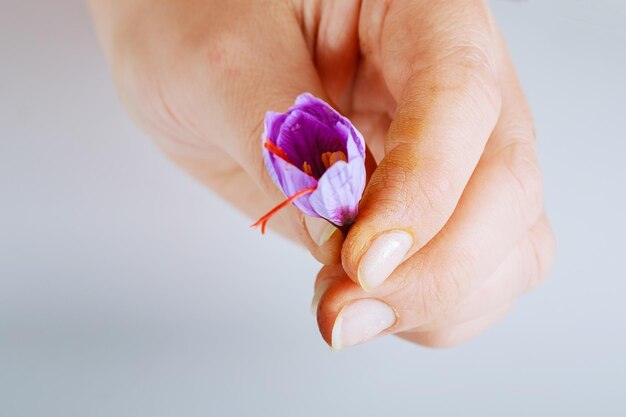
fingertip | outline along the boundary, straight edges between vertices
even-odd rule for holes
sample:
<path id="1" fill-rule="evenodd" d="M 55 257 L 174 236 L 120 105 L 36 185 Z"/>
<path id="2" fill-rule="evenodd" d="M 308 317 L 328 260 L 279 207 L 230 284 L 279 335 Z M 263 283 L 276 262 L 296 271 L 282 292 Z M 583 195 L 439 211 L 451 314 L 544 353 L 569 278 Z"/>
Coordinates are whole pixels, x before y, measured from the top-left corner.
<path id="1" fill-rule="evenodd" d="M 373 231 L 365 232 L 362 230 L 349 234 L 344 243 L 342 250 L 342 264 L 348 275 L 352 280 L 360 285 L 365 291 L 369 292 L 379 287 L 409 255 L 415 243 L 413 234 L 407 229 L 393 229 L 380 232 Z"/>
<path id="2" fill-rule="evenodd" d="M 335 327 L 337 319 L 342 308 L 361 293 L 361 289 L 344 275 L 338 278 L 334 278 L 330 285 L 326 287 L 323 294 L 320 298 L 316 313 L 318 326 L 321 335 L 325 342 L 331 347 L 333 347 L 333 330 Z"/>
<path id="3" fill-rule="evenodd" d="M 325 265 L 341 265 L 341 252 L 344 239 L 343 233 L 336 229 L 321 247 L 314 245 L 310 250 L 311 253 L 317 261 Z"/>
<path id="4" fill-rule="evenodd" d="M 344 239 L 344 235 L 340 230 L 324 219 L 308 216 L 304 216 L 303 225 L 301 229 L 301 240 L 305 245 L 316 260 L 325 265 L 339 265 L 341 262 L 341 250 Z"/>
<path id="5" fill-rule="evenodd" d="M 338 312 L 334 312 L 324 300 L 325 296 L 328 294 L 328 290 L 326 292 L 320 301 L 317 307 L 317 320 L 318 328 L 323 339 L 329 347 L 332 347 L 332 333 L 334 325 Z"/>
<path id="6" fill-rule="evenodd" d="M 323 246 L 332 236 L 332 235 L 339 230 L 332 224 L 326 220 L 322 218 L 309 216 L 305 216 L 304 219 L 305 224 L 311 238 L 317 246 Z"/>
<path id="7" fill-rule="evenodd" d="M 374 298 L 361 298 L 353 301 L 342 307 L 337 316 L 334 323 L 331 335 L 331 346 L 334 350 L 338 350 L 367 342 L 381 335 L 386 331 L 395 325 L 398 319 L 398 314 L 393 308 L 381 300 Z"/>

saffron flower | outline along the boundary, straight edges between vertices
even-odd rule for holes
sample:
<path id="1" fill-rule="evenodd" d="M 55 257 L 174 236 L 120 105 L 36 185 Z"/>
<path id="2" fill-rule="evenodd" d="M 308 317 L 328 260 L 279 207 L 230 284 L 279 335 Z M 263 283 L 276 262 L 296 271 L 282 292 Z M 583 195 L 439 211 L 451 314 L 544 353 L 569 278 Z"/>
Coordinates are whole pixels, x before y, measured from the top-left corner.
<path id="1" fill-rule="evenodd" d="M 363 137 L 348 119 L 341 115 L 325 102 L 308 93 L 303 93 L 297 97 L 293 106 L 285 113 L 267 112 L 265 119 L 265 127 L 262 139 L 264 162 L 271 177 L 287 199 L 256 222 L 253 226 L 261 225 L 263 234 L 270 217 L 282 208 L 292 203 L 307 215 L 323 218 L 338 227 L 346 227 L 354 222 L 365 185 L 365 145 Z"/>

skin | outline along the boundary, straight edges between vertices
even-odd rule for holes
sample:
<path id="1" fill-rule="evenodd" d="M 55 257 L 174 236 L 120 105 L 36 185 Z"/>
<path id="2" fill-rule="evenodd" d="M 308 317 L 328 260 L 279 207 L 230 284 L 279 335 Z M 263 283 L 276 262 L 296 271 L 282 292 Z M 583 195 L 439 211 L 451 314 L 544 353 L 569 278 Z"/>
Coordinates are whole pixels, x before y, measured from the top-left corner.
<path id="1" fill-rule="evenodd" d="M 324 265 L 316 279 L 316 287 L 325 289 L 316 312 L 322 337 L 330 344 L 335 321 L 342 307 L 362 298 L 379 299 L 393 308 L 398 320 L 382 334 L 394 334 L 426 346 L 450 346 L 472 338 L 502 317 L 521 294 L 535 287 L 547 274 L 555 256 L 555 241 L 543 209 L 542 184 L 532 118 L 501 35 L 484 1 L 380 0 L 345 1 L 91 0 L 94 19 L 121 98 L 131 115 L 173 161 L 252 218 L 258 218 L 285 198 L 269 178 L 262 161 L 260 140 L 266 110 L 285 111 L 299 93 L 307 91 L 326 100 L 352 120 L 364 136 L 371 154 L 371 177 L 360 205 L 359 217 L 346 236 L 336 232 L 321 247 L 309 236 L 302 213 L 290 206 L 270 221 L 269 226 L 308 248 Z M 382 232 L 404 230 L 413 237 L 413 243 L 400 266 L 378 287 L 365 292 L 356 277 L 363 254 Z"/>

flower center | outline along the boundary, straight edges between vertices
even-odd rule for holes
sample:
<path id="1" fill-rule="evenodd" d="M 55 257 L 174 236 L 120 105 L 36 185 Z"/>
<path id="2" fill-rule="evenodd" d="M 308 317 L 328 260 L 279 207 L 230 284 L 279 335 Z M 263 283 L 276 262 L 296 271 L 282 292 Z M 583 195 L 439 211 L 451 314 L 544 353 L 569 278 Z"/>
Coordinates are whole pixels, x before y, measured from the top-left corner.
<path id="1" fill-rule="evenodd" d="M 324 169 L 320 176 L 334 164 L 339 161 L 347 162 L 347 157 L 343 151 L 336 151 L 334 152 L 328 151 L 320 154 L 320 160 Z M 296 166 L 293 161 L 289 158 L 284 150 L 277 145 L 266 139 L 264 146 L 269 152 L 290 164 Z M 319 178 L 314 171 L 311 163 L 305 160 L 303 161 L 301 170 L 305 173 L 319 180 Z"/>
<path id="2" fill-rule="evenodd" d="M 321 159 L 322 163 L 326 169 L 328 169 L 335 163 L 341 160 L 342 161 L 347 162 L 347 158 L 345 154 L 341 151 L 338 151 L 334 152 L 326 152 L 321 155 Z"/>
<path id="3" fill-rule="evenodd" d="M 347 158 L 342 151 L 337 151 L 335 152 L 325 152 L 321 154 L 321 160 L 322 164 L 325 169 L 324 172 L 330 168 L 335 162 L 342 161 L 347 162 Z M 302 171 L 309 175 L 319 179 L 314 173 L 310 163 L 304 160 L 302 167 Z"/>
<path id="4" fill-rule="evenodd" d="M 292 203 L 297 199 L 313 192 L 317 189 L 317 184 L 315 186 L 303 189 L 291 196 L 271 210 L 263 216 L 251 226 L 254 227 L 261 226 L 261 231 L 264 235 L 267 223 L 271 217 L 283 208 Z M 347 158 L 344 152 L 340 151 L 331 152 L 325 152 L 320 155 L 321 162 L 324 168 L 324 172 L 330 168 L 335 163 L 339 161 L 347 162 Z M 266 140 L 264 145 L 267 150 L 274 155 L 282 159 L 288 163 L 295 166 L 295 165 L 287 155 L 280 147 L 268 140 Z M 319 180 L 319 177 L 315 176 L 310 163 L 306 161 L 303 161 L 302 166 L 302 171 L 311 176 Z"/>

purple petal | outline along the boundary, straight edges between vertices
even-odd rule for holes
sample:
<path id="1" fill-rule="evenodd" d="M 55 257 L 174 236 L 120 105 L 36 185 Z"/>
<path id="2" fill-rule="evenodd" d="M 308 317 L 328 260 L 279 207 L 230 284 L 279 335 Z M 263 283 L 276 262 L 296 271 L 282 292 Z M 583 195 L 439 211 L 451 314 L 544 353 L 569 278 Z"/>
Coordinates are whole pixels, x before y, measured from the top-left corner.
<path id="1" fill-rule="evenodd" d="M 287 198 L 304 189 L 315 186 L 319 181 L 280 158 L 272 154 L 264 148 L 263 151 L 264 161 L 267 169 L 273 180 Z M 306 214 L 313 216 L 320 217 L 317 213 L 311 206 L 309 202 L 311 194 L 300 197 L 292 203 Z"/>
<path id="2" fill-rule="evenodd" d="M 265 165 L 268 172 L 273 181 L 282 191 L 284 179 L 281 171 L 276 169 L 275 164 L 276 164 L 275 160 L 278 158 L 270 153 L 264 146 L 262 152 Z"/>
<path id="3" fill-rule="evenodd" d="M 362 136 L 346 118 L 345 122 L 340 122 L 335 126 L 335 130 L 341 132 L 342 136 L 347 138 L 346 143 L 346 154 L 349 162 L 350 161 L 355 158 L 365 159 L 365 149 L 364 140 Z"/>
<path id="4" fill-rule="evenodd" d="M 364 160 L 360 158 L 355 158 L 348 163 L 341 161 L 337 162 L 330 167 L 319 180 L 317 190 L 310 195 L 309 202 L 318 215 L 328 220 L 338 226 L 342 226 L 354 222 L 358 209 L 358 204 L 362 196 L 365 185 L 365 173 Z"/>
<path id="5" fill-rule="evenodd" d="M 265 165 L 272 179 L 279 187 L 287 199 L 306 188 L 318 186 L 313 193 L 298 198 L 294 203 L 303 212 L 310 215 L 325 218 L 338 226 L 349 224 L 354 221 L 365 184 L 365 144 L 362 136 L 348 120 L 323 101 L 305 92 L 299 96 L 294 104 L 286 113 L 267 112 L 265 120 L 265 131 L 262 139 L 270 141 L 279 148 L 275 152 L 285 154 L 285 159 L 273 154 L 264 147 L 263 154 Z M 337 161 L 327 169 L 322 160 L 322 155 L 328 152 L 334 153 L 339 151 L 345 154 L 348 161 Z M 305 169 L 313 175 L 305 173 Z"/>
<path id="6" fill-rule="evenodd" d="M 288 115 L 287 113 L 280 113 L 268 111 L 265 117 L 265 128 L 262 140 L 269 139 L 272 143 L 276 143 L 279 136 L 281 126 L 282 126 Z"/>
<path id="7" fill-rule="evenodd" d="M 302 93 L 296 99 L 294 105 L 290 110 L 300 110 L 305 111 L 323 123 L 330 126 L 335 125 L 342 117 L 339 113 L 334 110 L 329 104 L 309 93 Z"/>
<path id="8" fill-rule="evenodd" d="M 340 114 L 325 102 L 308 93 L 303 93 L 298 96 L 292 109 L 298 109 L 309 113 L 328 126 L 333 126 L 334 131 L 341 132 L 341 137 L 348 139 L 346 144 L 348 160 L 350 160 L 354 157 L 359 156 L 364 159 L 365 157 L 365 142 L 363 137 L 349 120 Z"/>
<path id="9" fill-rule="evenodd" d="M 350 133 L 348 141 L 347 140 L 348 160 L 351 161 L 355 157 L 359 157 L 365 161 L 365 142 L 363 137 L 361 133 L 346 119 L 346 121 L 349 125 L 350 129 Z"/>
<path id="10" fill-rule="evenodd" d="M 342 132 L 333 128 L 336 126 L 329 126 L 324 124 L 318 119 L 307 113 L 300 110 L 293 110 L 289 115 L 283 124 L 276 144 L 283 149 L 291 161 L 298 167 L 302 167 L 305 161 L 311 166 L 315 177 L 320 177 L 326 169 L 322 162 L 321 155 L 326 152 L 333 152 L 340 151 L 347 155 L 348 151 L 346 145 L 348 139 L 347 135 L 342 137 L 342 133 L 349 134 L 349 131 Z"/>

